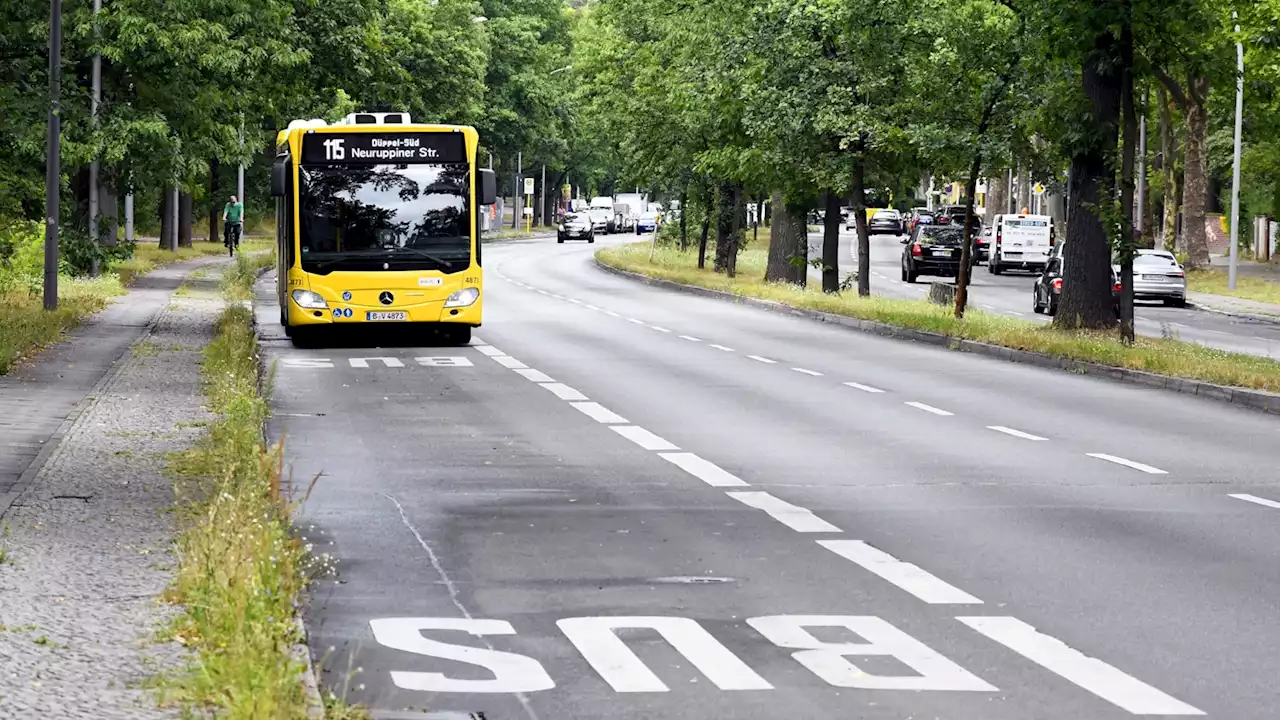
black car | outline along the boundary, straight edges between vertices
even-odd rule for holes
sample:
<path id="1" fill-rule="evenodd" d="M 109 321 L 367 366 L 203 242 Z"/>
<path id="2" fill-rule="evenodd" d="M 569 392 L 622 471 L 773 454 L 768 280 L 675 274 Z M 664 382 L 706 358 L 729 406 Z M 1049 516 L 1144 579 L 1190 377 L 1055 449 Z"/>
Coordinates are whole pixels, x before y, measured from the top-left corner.
<path id="1" fill-rule="evenodd" d="M 908 239 L 904 240 L 904 248 L 902 256 L 902 281 L 915 283 L 918 275 L 957 276 L 960 265 L 963 240 L 963 235 L 959 225 L 942 224 L 917 225 Z"/>
<path id="2" fill-rule="evenodd" d="M 935 222 L 939 224 L 950 224 L 958 227 L 963 225 L 965 214 L 965 206 L 951 205 L 949 206 L 944 206 L 935 213 Z M 970 226 L 973 230 L 973 236 L 980 236 L 983 227 L 981 217 L 975 213 L 970 220 Z"/>
<path id="3" fill-rule="evenodd" d="M 590 243 L 594 243 L 594 231 L 592 218 L 585 212 L 567 214 L 558 226 L 557 239 L 559 243 L 563 243 L 567 239 L 584 239 Z"/>
<path id="4" fill-rule="evenodd" d="M 1046 266 L 1033 285 L 1033 311 L 1038 314 L 1043 313 L 1053 316 L 1057 313 L 1059 299 L 1064 281 L 1064 269 L 1065 257 L 1062 253 L 1051 257 Z M 1113 309 L 1118 318 L 1120 313 L 1119 308 L 1121 288 L 1120 278 L 1113 267 L 1111 271 Z"/>

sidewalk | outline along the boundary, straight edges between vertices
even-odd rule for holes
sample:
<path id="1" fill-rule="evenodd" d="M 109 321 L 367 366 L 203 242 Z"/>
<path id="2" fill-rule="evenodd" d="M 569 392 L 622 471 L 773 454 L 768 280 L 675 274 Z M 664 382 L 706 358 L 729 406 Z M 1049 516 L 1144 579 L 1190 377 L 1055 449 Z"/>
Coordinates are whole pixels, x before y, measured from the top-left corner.
<path id="1" fill-rule="evenodd" d="M 0 713 L 0 717 L 145 719 L 179 717 L 177 708 L 159 708 L 154 695 L 139 685 L 159 671 L 180 669 L 185 655 L 180 644 L 156 641 L 156 632 L 176 612 L 159 599 L 172 577 L 174 528 L 172 480 L 162 473 L 166 454 L 190 446 L 210 417 L 203 406 L 200 367 L 202 349 L 223 306 L 218 289 L 219 269 L 227 260 L 213 257 L 166 266 L 140 279 L 127 295 L 71 333 L 70 337 L 0 381 L 0 445 L 5 446 L 0 484 Z M 183 294 L 175 294 L 184 279 L 199 268 L 205 276 L 190 279 Z"/>
<path id="2" fill-rule="evenodd" d="M 1269 322 L 1280 322 L 1280 304 L 1262 302 L 1217 294 L 1189 292 L 1187 301 L 1201 309 L 1247 319 Z M 1238 275 L 1280 285 L 1280 262 L 1261 263 L 1251 260 L 1239 259 L 1237 265 Z M 1211 268 L 1225 273 L 1229 271 L 1229 259 L 1215 252 L 1211 257 Z"/>

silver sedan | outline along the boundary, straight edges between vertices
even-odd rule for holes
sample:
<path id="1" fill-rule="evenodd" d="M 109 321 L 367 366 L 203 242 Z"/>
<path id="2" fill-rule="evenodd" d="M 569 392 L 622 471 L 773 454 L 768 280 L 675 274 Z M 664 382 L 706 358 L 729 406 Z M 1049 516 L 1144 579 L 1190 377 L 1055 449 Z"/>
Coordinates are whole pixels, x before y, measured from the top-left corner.
<path id="1" fill-rule="evenodd" d="M 1187 289 L 1185 271 L 1172 253 L 1164 250 L 1139 249 L 1134 259 L 1133 287 L 1135 300 L 1161 300 L 1167 305 L 1185 307 Z"/>

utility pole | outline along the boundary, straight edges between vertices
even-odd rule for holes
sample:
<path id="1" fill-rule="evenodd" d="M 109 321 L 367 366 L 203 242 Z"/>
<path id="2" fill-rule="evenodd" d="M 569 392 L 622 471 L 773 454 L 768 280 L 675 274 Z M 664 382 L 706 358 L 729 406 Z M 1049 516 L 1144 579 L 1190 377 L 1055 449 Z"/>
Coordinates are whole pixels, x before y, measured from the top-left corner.
<path id="1" fill-rule="evenodd" d="M 51 0 L 51 23 L 49 47 L 49 109 L 47 121 L 46 180 L 46 226 L 45 230 L 43 307 L 47 310 L 56 310 L 58 303 L 58 254 L 60 183 L 60 76 L 62 23 L 61 12 L 61 0 Z"/>
<path id="2" fill-rule="evenodd" d="M 1239 216 L 1239 206 L 1242 120 L 1244 64 L 1243 47 L 1239 39 L 1240 28 L 1237 21 L 1235 25 L 1237 57 L 1237 72 L 1234 139 L 1232 198 L 1231 211 L 1228 285 L 1230 290 L 1235 290 L 1237 282 Z M 1237 13 L 1233 10 L 1233 20 L 1237 19 Z"/>
<path id="3" fill-rule="evenodd" d="M 238 165 L 237 182 L 237 199 L 242 206 L 245 204 L 244 190 L 244 174 L 245 168 L 243 162 Z M 242 112 L 240 116 L 239 141 L 241 153 L 243 158 L 244 144 L 244 117 Z M 244 227 L 243 222 L 244 219 L 242 214 L 242 228 Z M 210 238 L 211 243 L 214 238 Z"/>
<path id="4" fill-rule="evenodd" d="M 518 160 L 516 173 L 513 184 L 513 219 L 512 230 L 517 229 L 522 209 L 520 201 L 520 181 L 522 173 L 522 151 L 518 151 Z"/>
<path id="5" fill-rule="evenodd" d="M 99 196 L 98 192 L 100 163 L 96 151 L 89 167 L 89 229 L 91 240 L 95 246 L 100 244 L 99 229 Z M 92 85 L 91 114 L 92 127 L 96 130 L 98 125 L 98 112 L 101 95 L 101 54 L 95 51 L 92 61 L 91 79 Z M 101 10 L 101 0 L 94 0 L 93 5 L 95 42 L 98 36 L 97 17 Z M 101 272 L 96 254 L 92 262 L 91 273 L 95 277 Z"/>
<path id="6" fill-rule="evenodd" d="M 544 226 L 547 225 L 545 216 L 546 208 L 546 166 L 544 162 L 542 166 L 541 181 L 541 198 L 539 212 L 540 224 Z"/>

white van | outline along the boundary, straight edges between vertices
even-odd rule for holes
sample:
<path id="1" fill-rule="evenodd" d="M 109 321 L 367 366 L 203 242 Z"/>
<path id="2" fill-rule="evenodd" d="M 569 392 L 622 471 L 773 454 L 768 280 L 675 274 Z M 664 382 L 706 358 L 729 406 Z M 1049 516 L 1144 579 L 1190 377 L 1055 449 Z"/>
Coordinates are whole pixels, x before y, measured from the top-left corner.
<path id="1" fill-rule="evenodd" d="M 1052 218 L 1046 215 L 1014 214 L 995 215 L 991 223 L 992 228 L 988 267 L 990 272 L 997 275 L 1007 268 L 1040 272 L 1046 266 L 1056 240 Z"/>
<path id="2" fill-rule="evenodd" d="M 588 212 L 595 232 L 605 234 L 617 231 L 617 224 L 614 211 L 614 201 L 612 197 L 606 196 L 595 196 L 590 201 Z"/>

